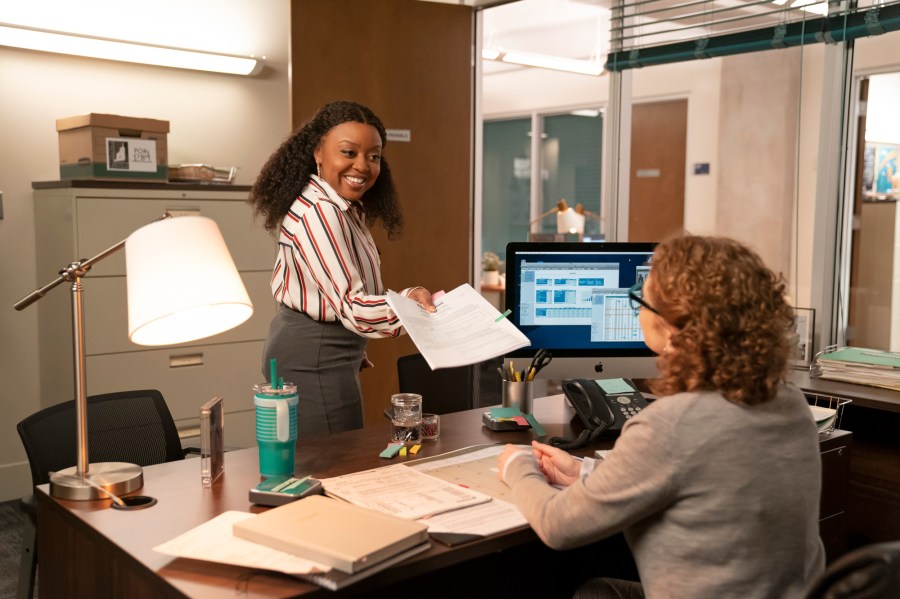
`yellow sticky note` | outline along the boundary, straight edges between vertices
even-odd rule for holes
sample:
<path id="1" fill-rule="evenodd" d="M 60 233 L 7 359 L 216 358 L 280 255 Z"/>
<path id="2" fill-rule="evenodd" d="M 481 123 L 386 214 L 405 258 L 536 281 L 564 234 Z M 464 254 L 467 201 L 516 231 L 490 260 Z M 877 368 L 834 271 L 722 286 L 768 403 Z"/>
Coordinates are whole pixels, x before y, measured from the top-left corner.
<path id="1" fill-rule="evenodd" d="M 421 447 L 421 445 L 417 444 L 410 448 L 410 453 L 414 455 L 417 454 Z"/>
<path id="2" fill-rule="evenodd" d="M 406 448 L 405 446 L 400 449 L 399 455 L 402 457 L 407 455 L 407 446 Z"/>

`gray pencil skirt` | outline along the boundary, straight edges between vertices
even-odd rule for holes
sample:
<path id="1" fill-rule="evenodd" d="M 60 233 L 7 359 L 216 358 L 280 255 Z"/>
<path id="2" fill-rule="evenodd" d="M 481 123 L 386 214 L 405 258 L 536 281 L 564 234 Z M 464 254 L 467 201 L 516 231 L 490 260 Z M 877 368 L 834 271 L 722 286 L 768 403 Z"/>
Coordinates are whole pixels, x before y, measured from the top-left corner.
<path id="1" fill-rule="evenodd" d="M 281 305 L 271 323 L 263 352 L 262 372 L 267 382 L 270 375 L 270 359 L 276 358 L 278 374 L 283 380 L 297 385 L 299 398 L 298 413 L 298 437 L 305 438 L 361 428 L 363 424 L 362 400 L 359 379 L 359 370 L 365 351 L 367 340 L 347 329 L 339 323 L 323 323 Z"/>

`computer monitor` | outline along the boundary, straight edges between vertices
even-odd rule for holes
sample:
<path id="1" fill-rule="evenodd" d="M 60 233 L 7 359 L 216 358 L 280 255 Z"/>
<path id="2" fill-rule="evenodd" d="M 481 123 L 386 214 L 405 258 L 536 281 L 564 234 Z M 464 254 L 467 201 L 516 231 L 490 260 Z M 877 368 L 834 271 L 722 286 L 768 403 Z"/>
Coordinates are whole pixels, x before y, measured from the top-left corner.
<path id="1" fill-rule="evenodd" d="M 541 348 L 549 350 L 554 358 L 536 377 L 557 381 L 570 378 L 653 378 L 658 375 L 654 353 L 646 346 L 638 321 L 638 312 L 629 306 L 628 289 L 650 272 L 649 262 L 655 247 L 655 243 L 619 242 L 572 243 L 568 242 L 515 242 L 507 244 L 506 301 L 510 321 L 529 338 L 530 345 L 505 356 L 506 365 L 512 360 L 517 370 L 527 367 L 532 356 Z"/>

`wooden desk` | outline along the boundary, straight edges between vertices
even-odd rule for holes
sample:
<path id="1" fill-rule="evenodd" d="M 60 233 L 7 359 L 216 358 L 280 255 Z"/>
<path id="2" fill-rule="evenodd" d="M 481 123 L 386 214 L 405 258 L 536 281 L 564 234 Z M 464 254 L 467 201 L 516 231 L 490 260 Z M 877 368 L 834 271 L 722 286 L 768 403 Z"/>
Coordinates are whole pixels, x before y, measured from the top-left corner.
<path id="1" fill-rule="evenodd" d="M 157 498 L 159 504 L 144 510 L 126 512 L 109 509 L 110 501 L 69 501 L 50 498 L 46 484 L 38 492 L 39 593 L 46 597 L 128 597 L 132 599 L 170 597 L 217 598 L 235 596 L 251 598 L 337 595 L 293 577 L 206 562 L 173 558 L 154 552 L 152 548 L 228 510 L 260 511 L 249 503 L 248 490 L 258 482 L 258 455 L 255 448 L 226 453 L 226 474 L 209 490 L 200 486 L 200 461 L 188 460 L 144 468 L 144 486 L 138 493 Z M 590 576 L 634 577 L 634 565 L 620 535 L 584 548 L 563 552 L 547 549 L 527 527 L 452 548 L 435 543 L 430 550 L 347 588 L 341 595 L 363 596 L 422 595 L 430 599 L 473 595 L 570 597 L 576 583 Z M 377 456 L 389 440 L 390 424 L 387 420 L 373 427 L 298 443 L 296 472 L 323 478 L 404 461 L 409 458 L 382 459 Z M 470 445 L 501 442 L 528 443 L 534 436 L 532 432 L 493 432 L 481 426 L 481 409 L 442 415 L 440 440 L 426 443 L 417 457 L 429 457 Z M 572 411 L 559 395 L 534 400 L 534 414 L 549 435 L 573 436 L 580 428 Z M 582 456 L 612 445 L 611 440 L 574 452 Z"/>
<path id="2" fill-rule="evenodd" d="M 248 490 L 258 482 L 258 452 L 256 448 L 227 452 L 225 474 L 210 490 L 200 486 L 200 460 L 187 460 L 144 468 L 144 486 L 137 494 L 155 497 L 159 502 L 149 509 L 127 512 L 109 509 L 110 501 L 69 501 L 50 498 L 46 484 L 38 489 L 39 589 L 43 597 L 124 597 L 135 598 L 184 597 L 288 597 L 317 594 L 332 597 L 336 594 L 292 577 L 205 562 L 173 558 L 151 551 L 154 547 L 228 510 L 257 511 L 262 509 L 249 503 Z M 518 582 L 523 593 L 539 591 L 547 596 L 572 596 L 563 581 L 565 569 L 578 568 L 591 561 L 580 557 L 597 551 L 596 547 L 558 553 L 546 548 L 528 527 L 452 548 L 433 542 L 430 550 L 347 588 L 347 594 L 370 593 L 388 597 L 392 592 L 432 597 L 469 595 L 476 584 L 480 592 L 486 579 L 497 581 L 497 597 L 515 591 Z M 390 423 L 386 420 L 370 428 L 298 442 L 296 472 L 322 478 L 401 462 L 410 458 L 379 459 L 378 455 L 390 438 Z M 481 425 L 481 409 L 442 415 L 440 440 L 424 443 L 417 457 L 429 457 L 470 445 L 510 442 L 531 443 L 533 432 L 493 432 Z M 558 396 L 535 399 L 533 412 L 548 434 L 571 436 L 574 411 Z M 630 558 L 620 539 L 609 540 L 611 556 L 627 554 L 626 569 Z M 611 442 L 583 449 L 582 456 L 599 447 L 611 447 Z"/>
<path id="3" fill-rule="evenodd" d="M 808 394 L 853 400 L 844 407 L 840 428 L 853 432 L 853 448 L 850 456 L 847 507 L 847 531 L 848 549 L 874 543 L 894 541 L 900 539 L 900 440 L 900 392 L 882 388 L 813 378 L 806 371 L 792 371 L 790 379 Z"/>

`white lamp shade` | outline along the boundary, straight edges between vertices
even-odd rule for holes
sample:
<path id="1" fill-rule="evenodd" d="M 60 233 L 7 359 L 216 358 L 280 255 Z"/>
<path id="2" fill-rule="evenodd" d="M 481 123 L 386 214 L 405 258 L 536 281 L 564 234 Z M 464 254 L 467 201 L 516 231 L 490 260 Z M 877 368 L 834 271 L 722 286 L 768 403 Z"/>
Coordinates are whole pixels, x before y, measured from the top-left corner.
<path id="1" fill-rule="evenodd" d="M 557 212 L 557 233 L 561 234 L 570 233 L 574 233 L 583 234 L 585 223 L 585 216 L 576 212 L 570 207 L 564 210 Z"/>
<path id="2" fill-rule="evenodd" d="M 215 222 L 208 218 L 197 216 L 182 216 L 157 221 L 132 232 L 125 243 L 129 328 L 129 338 L 136 344 L 153 346 L 175 344 L 207 337 L 230 329 L 244 322 L 252 315 L 253 307 L 222 236 Z"/>

